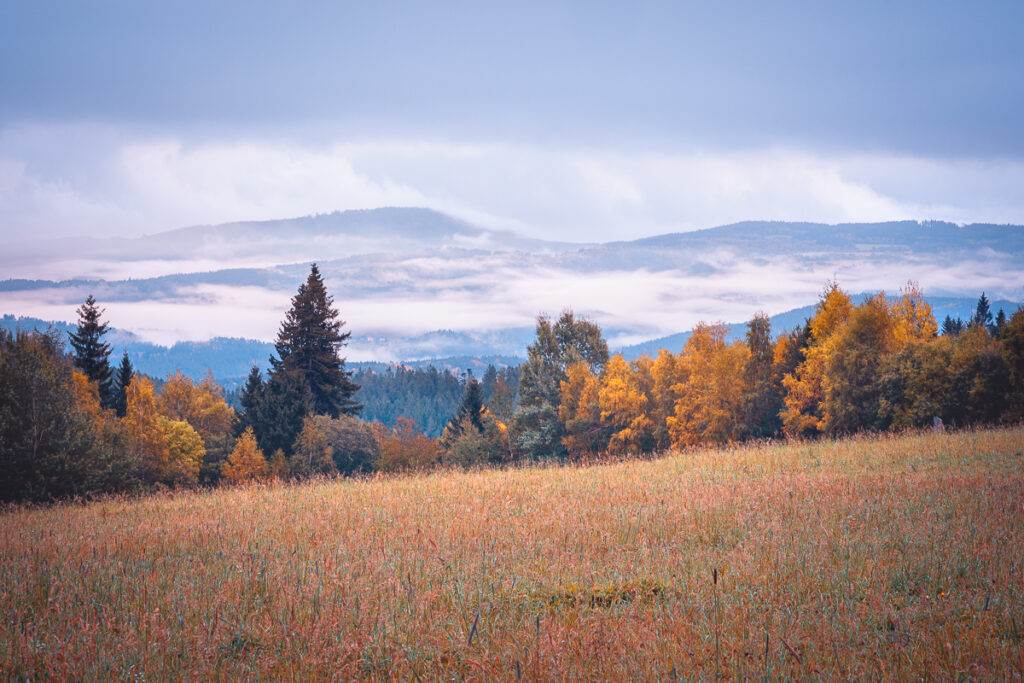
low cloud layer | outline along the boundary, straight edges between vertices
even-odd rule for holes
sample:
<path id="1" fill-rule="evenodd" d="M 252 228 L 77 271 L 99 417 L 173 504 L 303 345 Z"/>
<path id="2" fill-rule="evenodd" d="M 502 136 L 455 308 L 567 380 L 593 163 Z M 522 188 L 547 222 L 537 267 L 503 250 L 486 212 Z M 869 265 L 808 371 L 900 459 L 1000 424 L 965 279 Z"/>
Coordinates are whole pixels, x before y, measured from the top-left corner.
<path id="1" fill-rule="evenodd" d="M 188 225 L 287 217 L 355 208 L 426 205 L 488 227 L 510 228 L 531 236 L 574 241 L 605 241 L 713 226 L 748 219 L 803 220 L 829 223 L 905 219 L 1024 223 L 1024 164 L 1018 161 L 817 153 L 791 149 L 621 151 L 591 148 L 548 147 L 506 143 L 483 144 L 384 139 L 357 141 L 328 137 L 315 142 L 261 138 L 210 141 L 84 125 L 12 126 L 0 132 L 0 228 L 2 241 L 75 235 L 135 236 Z"/>
<path id="2" fill-rule="evenodd" d="M 910 279 L 919 282 L 927 294 L 972 296 L 984 290 L 993 298 L 1024 299 L 1024 271 L 1002 259 L 963 260 L 952 266 L 917 260 L 881 263 L 828 261 L 812 265 L 785 258 L 757 262 L 721 253 L 714 272 L 698 275 L 678 270 L 602 270 L 589 272 L 523 263 L 512 253 L 481 260 L 395 259 L 388 268 L 382 259 L 381 278 L 392 286 L 353 287 L 349 273 L 329 264 L 324 268 L 327 284 L 348 327 L 358 337 L 407 337 L 438 330 L 483 332 L 531 327 L 539 312 L 556 316 L 567 307 L 603 325 L 613 345 L 626 345 L 691 329 L 698 321 L 743 322 L 759 310 L 774 314 L 814 303 L 826 282 L 835 276 L 843 288 L 853 293 L 883 289 L 893 294 Z M 100 301 L 111 324 L 161 344 L 223 336 L 273 340 L 294 291 L 281 288 L 186 283 L 157 298 L 140 298 L 133 283 L 110 283 Z M 18 291 L 0 291 L 0 312 L 73 322 L 75 309 L 90 292 L 80 286 Z M 349 354 L 353 360 L 387 359 L 387 350 L 363 342 Z"/>

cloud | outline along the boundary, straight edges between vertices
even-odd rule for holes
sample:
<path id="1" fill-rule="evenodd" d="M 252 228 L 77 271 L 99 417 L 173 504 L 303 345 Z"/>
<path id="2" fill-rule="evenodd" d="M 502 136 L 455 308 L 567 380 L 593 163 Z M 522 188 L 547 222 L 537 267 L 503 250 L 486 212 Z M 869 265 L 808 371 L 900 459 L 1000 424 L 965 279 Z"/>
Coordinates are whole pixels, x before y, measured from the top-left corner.
<path id="1" fill-rule="evenodd" d="M 816 153 L 794 148 L 644 150 L 628 152 L 595 148 L 399 139 L 353 140 L 325 135 L 316 141 L 258 138 L 191 138 L 97 126 L 12 126 L 0 132 L 0 223 L 3 241 L 29 236 L 136 235 L 195 224 L 289 217 L 336 210 L 385 206 L 428 206 L 489 227 L 511 228 L 532 236 L 575 241 L 626 239 L 669 231 L 689 230 L 751 219 L 801 220 L 833 223 L 911 218 L 1024 223 L 1024 163 L 1014 161 Z"/>
<path id="2" fill-rule="evenodd" d="M 980 254 L 951 265 L 912 258 L 878 263 L 861 260 L 824 259 L 811 263 L 788 257 L 765 260 L 721 250 L 710 255 L 715 267 L 704 275 L 672 268 L 662 270 L 568 269 L 559 265 L 559 257 L 531 258 L 508 252 L 477 259 L 461 255 L 408 258 L 379 256 L 367 266 L 366 275 L 356 275 L 341 262 L 324 264 L 325 279 L 343 319 L 356 336 L 408 337 L 442 329 L 460 332 L 481 332 L 531 327 L 538 313 L 556 315 L 567 307 L 602 324 L 613 345 L 634 343 L 690 329 L 699 321 L 743 322 L 759 311 L 775 314 L 814 303 L 825 283 L 835 277 L 843 288 L 854 293 L 884 289 L 893 294 L 908 280 L 916 280 L 928 295 L 977 296 L 983 289 L 992 298 L 1024 299 L 1024 271 L 1001 256 Z M 161 344 L 223 336 L 273 340 L 294 290 L 215 284 L 184 284 L 169 290 L 128 282 L 104 284 L 97 294 L 112 324 Z M 80 286 L 21 291 L 0 291 L 0 312 L 73 322 L 76 308 L 90 291 Z M 385 358 L 388 351 L 372 344 L 353 349 L 352 359 Z M 139 292 L 154 292 L 140 301 Z"/>

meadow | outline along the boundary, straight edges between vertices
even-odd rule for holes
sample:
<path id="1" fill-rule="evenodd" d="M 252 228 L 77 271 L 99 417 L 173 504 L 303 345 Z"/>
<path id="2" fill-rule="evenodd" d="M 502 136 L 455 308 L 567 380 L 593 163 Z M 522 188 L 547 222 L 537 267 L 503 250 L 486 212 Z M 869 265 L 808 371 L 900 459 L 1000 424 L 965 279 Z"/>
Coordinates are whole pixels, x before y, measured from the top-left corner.
<path id="1" fill-rule="evenodd" d="M 0 516 L 0 668 L 4 679 L 201 680 L 236 679 L 567 680 L 630 679 L 1019 679 L 1024 673 L 1024 428 L 737 446 L 586 466 L 546 466 L 251 486 L 5 511 Z"/>

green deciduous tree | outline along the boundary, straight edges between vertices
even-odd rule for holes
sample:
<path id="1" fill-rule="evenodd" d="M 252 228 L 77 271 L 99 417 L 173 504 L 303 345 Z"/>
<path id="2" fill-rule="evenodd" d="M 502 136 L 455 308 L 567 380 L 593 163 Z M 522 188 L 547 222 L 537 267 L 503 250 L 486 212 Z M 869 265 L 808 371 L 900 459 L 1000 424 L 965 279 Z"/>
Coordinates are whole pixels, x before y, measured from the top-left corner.
<path id="1" fill-rule="evenodd" d="M 341 415 L 336 418 L 322 415 L 306 416 L 293 447 L 291 462 L 293 475 L 301 477 L 311 474 L 337 472 L 344 475 L 371 472 L 380 457 L 380 446 L 372 428 L 360 420 L 351 416 Z M 334 463 L 332 471 L 327 459 Z"/>
<path id="2" fill-rule="evenodd" d="M 1010 318 L 1006 323 L 1000 335 L 1000 340 L 1009 369 L 1010 396 L 1007 402 L 1006 419 L 1017 421 L 1024 419 L 1024 307 L 1020 307 Z"/>
<path id="3" fill-rule="evenodd" d="M 883 293 L 870 298 L 851 312 L 848 320 L 836 334 L 825 362 L 823 411 L 823 431 L 835 434 L 851 433 L 863 429 L 876 427 L 879 419 L 880 397 L 876 380 L 878 371 L 887 355 L 895 350 L 896 343 L 893 320 Z"/>
<path id="4" fill-rule="evenodd" d="M 597 325 L 584 319 L 577 320 L 571 311 L 565 311 L 554 325 L 547 316 L 539 316 L 536 328 L 536 341 L 527 348 L 528 359 L 521 367 L 519 386 L 519 401 L 513 420 L 513 439 L 516 450 L 530 458 L 564 457 L 567 452 L 563 443 L 564 429 L 558 417 L 561 382 L 566 379 L 567 368 L 578 362 L 585 362 L 594 374 L 598 374 L 609 358 L 608 348 Z"/>
<path id="5" fill-rule="evenodd" d="M 98 427 L 102 417 L 95 385 L 82 376 L 81 393 L 94 395 L 96 405 L 88 406 L 89 398 L 77 396 L 72 365 L 63 354 L 63 345 L 55 332 L 13 335 L 0 331 L 0 501 L 43 500 L 129 488 L 134 483 L 134 472 L 122 446 L 114 440 L 104 441 L 105 433 Z"/>
<path id="6" fill-rule="evenodd" d="M 782 396 L 781 377 L 775 373 L 775 347 L 772 340 L 770 320 L 765 313 L 757 313 L 747 326 L 746 341 L 749 353 L 744 371 L 745 392 L 743 398 L 743 411 L 744 433 L 751 438 L 762 438 L 774 435 L 782 427 L 779 415 L 783 405 Z"/>

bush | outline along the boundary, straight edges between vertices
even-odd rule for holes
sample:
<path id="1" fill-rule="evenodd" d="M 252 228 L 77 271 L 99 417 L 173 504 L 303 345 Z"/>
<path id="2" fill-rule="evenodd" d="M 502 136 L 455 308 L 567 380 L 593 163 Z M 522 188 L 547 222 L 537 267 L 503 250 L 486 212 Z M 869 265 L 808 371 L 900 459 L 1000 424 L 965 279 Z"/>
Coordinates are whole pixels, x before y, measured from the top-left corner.
<path id="1" fill-rule="evenodd" d="M 370 426 L 357 418 L 343 415 L 336 418 L 320 415 L 305 418 L 302 429 L 294 445 L 291 466 L 292 475 L 300 477 L 318 473 L 330 474 L 332 462 L 335 472 L 345 475 L 371 471 L 380 458 L 380 447 Z"/>

